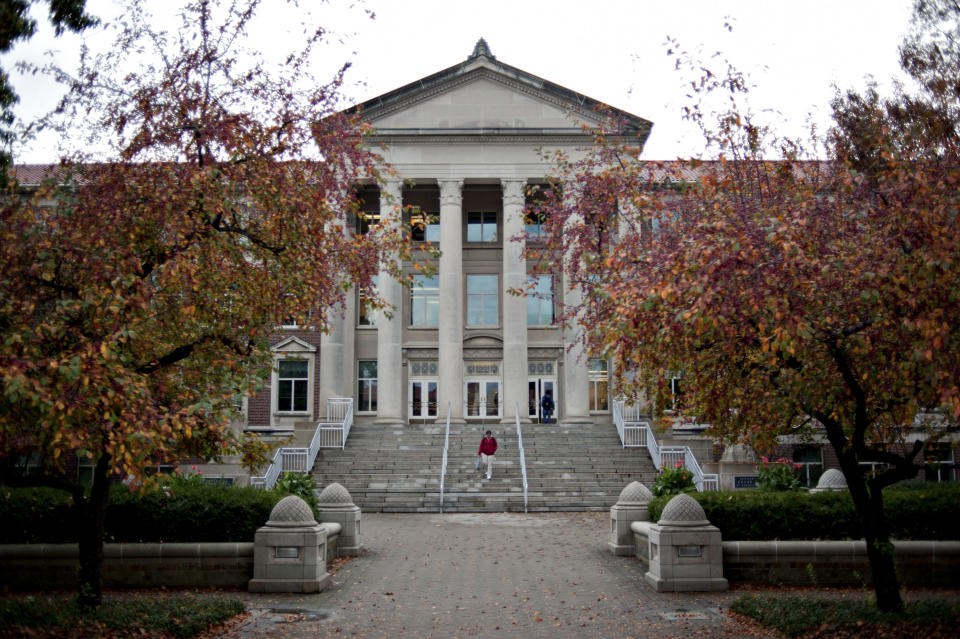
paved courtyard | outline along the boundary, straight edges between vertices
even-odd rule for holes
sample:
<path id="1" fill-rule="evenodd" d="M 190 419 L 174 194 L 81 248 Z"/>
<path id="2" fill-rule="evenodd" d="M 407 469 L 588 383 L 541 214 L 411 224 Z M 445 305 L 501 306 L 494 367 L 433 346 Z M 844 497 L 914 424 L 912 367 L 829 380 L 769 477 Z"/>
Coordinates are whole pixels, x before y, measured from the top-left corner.
<path id="1" fill-rule="evenodd" d="M 641 564 L 632 557 L 614 557 L 606 547 L 609 513 L 549 513 L 541 514 L 472 514 L 420 515 L 364 514 L 361 524 L 366 553 L 339 566 L 330 587 L 315 595 L 241 595 L 253 613 L 246 621 L 223 632 L 220 636 L 238 639 L 261 637 L 463 637 L 595 637 L 640 638 L 741 637 L 745 629 L 723 613 L 725 605 L 739 593 L 686 594 L 657 594 L 643 582 Z"/>

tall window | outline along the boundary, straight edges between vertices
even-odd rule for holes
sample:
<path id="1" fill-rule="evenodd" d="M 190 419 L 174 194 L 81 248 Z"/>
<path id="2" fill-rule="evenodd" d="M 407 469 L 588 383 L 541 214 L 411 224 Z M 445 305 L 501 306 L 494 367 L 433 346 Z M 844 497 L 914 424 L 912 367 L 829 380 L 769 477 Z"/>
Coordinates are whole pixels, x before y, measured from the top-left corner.
<path id="1" fill-rule="evenodd" d="M 548 215 L 542 211 L 536 211 L 528 210 L 525 214 L 524 218 L 525 222 L 525 237 L 527 242 L 537 242 L 542 240 L 546 237 L 546 232 L 544 226 Z"/>
<path id="2" fill-rule="evenodd" d="M 278 386 L 277 411 L 282 412 L 307 412 L 308 387 L 308 362 L 304 360 L 279 360 L 278 365 Z"/>
<path id="3" fill-rule="evenodd" d="M 440 242 L 440 222 L 438 213 L 430 213 L 422 211 L 419 207 L 413 207 L 410 215 L 411 235 L 411 239 L 416 242 Z"/>
<path id="4" fill-rule="evenodd" d="M 588 373 L 590 400 L 589 401 L 589 410 L 594 411 L 609 411 L 608 398 L 608 365 L 606 359 L 593 358 L 588 361 Z"/>
<path id="5" fill-rule="evenodd" d="M 818 484 L 819 479 L 823 472 L 823 463 L 822 448 L 819 446 L 798 446 L 793 451 L 793 462 L 801 467 L 796 471 L 802 484 L 807 487 L 814 487 Z M 867 468 L 865 470 L 871 471 L 875 469 Z"/>
<path id="6" fill-rule="evenodd" d="M 364 296 L 360 295 L 358 299 L 358 326 L 376 326 L 376 319 L 378 311 L 370 306 L 369 301 Z M 371 287 L 375 292 L 378 286 L 378 276 L 372 276 Z"/>
<path id="7" fill-rule="evenodd" d="M 497 212 L 468 212 L 467 229 L 467 242 L 480 243 L 492 243 L 497 242 Z"/>
<path id="8" fill-rule="evenodd" d="M 439 280 L 437 276 L 425 276 L 419 275 L 414 277 L 413 285 L 411 291 L 411 325 L 421 327 L 438 327 L 439 301 Z"/>
<path id="9" fill-rule="evenodd" d="M 498 326 L 498 275 L 467 275 L 467 326 Z"/>
<path id="10" fill-rule="evenodd" d="M 358 377 L 357 408 L 357 412 L 375 412 L 377 409 L 377 360 L 360 360 L 358 363 Z"/>
<path id="11" fill-rule="evenodd" d="M 379 225 L 380 221 L 380 213 L 377 211 L 362 212 L 362 211 L 357 214 L 356 229 L 356 234 L 361 235 L 368 233 L 372 229 Z"/>
<path id="12" fill-rule="evenodd" d="M 935 443 L 933 444 L 928 444 L 924 452 L 926 464 L 925 477 L 926 481 L 935 481 L 939 482 L 955 480 L 955 467 L 953 459 L 953 451 L 948 443 Z"/>
<path id="13" fill-rule="evenodd" d="M 553 324 L 554 314 L 553 284 L 551 275 L 538 275 L 533 290 L 529 291 L 526 299 L 527 309 L 527 326 L 547 326 Z"/>

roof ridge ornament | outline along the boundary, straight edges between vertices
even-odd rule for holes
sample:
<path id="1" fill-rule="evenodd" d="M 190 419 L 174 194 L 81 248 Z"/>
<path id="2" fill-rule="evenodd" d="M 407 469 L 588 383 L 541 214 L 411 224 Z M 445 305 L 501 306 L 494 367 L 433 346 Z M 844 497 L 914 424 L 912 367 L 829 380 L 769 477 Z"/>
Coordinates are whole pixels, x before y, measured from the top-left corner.
<path id="1" fill-rule="evenodd" d="M 477 42 L 472 53 L 468 59 L 472 59 L 481 56 L 485 56 L 492 59 L 496 59 L 491 52 L 489 47 L 485 39 L 481 37 Z"/>

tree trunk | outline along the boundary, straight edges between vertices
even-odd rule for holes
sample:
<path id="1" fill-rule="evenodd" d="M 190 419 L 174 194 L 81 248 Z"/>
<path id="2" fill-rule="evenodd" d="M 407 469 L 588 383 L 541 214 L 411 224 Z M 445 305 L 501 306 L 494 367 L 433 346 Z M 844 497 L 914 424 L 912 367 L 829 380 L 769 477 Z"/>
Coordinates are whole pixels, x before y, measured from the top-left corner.
<path id="1" fill-rule="evenodd" d="M 99 458 L 95 468 L 93 481 L 89 497 L 77 504 L 80 511 L 79 550 L 79 573 L 77 597 L 78 604 L 82 607 L 91 608 L 99 606 L 102 601 L 102 584 L 103 544 L 105 528 L 105 517 L 109 485 L 110 455 L 105 453 Z"/>
<path id="2" fill-rule="evenodd" d="M 878 486 L 869 491 L 866 481 L 860 469 L 857 457 L 849 448 L 845 449 L 833 442 L 831 438 L 842 468 L 854 506 L 863 529 L 866 546 L 878 608 L 885 611 L 899 610 L 903 607 L 895 565 L 893 546 L 889 539 L 889 530 L 883 510 L 882 488 Z"/>

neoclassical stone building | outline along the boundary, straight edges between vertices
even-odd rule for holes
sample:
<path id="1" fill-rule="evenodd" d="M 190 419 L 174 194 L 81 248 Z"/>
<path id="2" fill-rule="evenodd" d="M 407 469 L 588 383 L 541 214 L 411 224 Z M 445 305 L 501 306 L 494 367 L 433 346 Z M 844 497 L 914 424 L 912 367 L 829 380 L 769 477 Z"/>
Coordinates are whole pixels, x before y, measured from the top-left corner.
<path id="1" fill-rule="evenodd" d="M 290 428 L 293 423 L 321 419 L 327 397 L 353 397 L 358 422 L 405 423 L 445 419 L 448 405 L 453 420 L 513 421 L 518 407 L 522 421 L 539 419 L 539 398 L 550 392 L 556 403 L 555 418 L 568 423 L 609 422 L 608 367 L 604 360 L 588 360 L 576 341 L 575 329 L 554 325 L 555 305 L 577 293 L 544 275 L 534 283 L 538 294 L 520 298 L 505 291 L 525 285 L 529 269 L 521 257 L 523 243 L 509 240 L 519 236 L 537 242 L 540 225 L 524 216 L 528 185 L 543 182 L 551 168 L 545 154 L 561 148 L 572 154 L 591 141 L 582 128 L 603 122 L 595 100 L 498 61 L 482 38 L 465 61 L 353 107 L 375 130 L 370 143 L 380 148 L 384 161 L 395 169 L 397 177 L 381 187 L 361 188 L 364 213 L 354 231 L 364 232 L 397 206 L 405 207 L 415 240 L 440 249 L 439 260 L 421 251 L 403 268 L 415 278 L 409 289 L 383 272 L 378 278 L 379 294 L 397 311 L 371 313 L 355 295 L 330 333 L 322 336 L 290 325 L 273 347 L 276 363 L 271 387 L 247 403 L 248 428 Z M 627 113 L 615 112 L 628 123 L 629 135 L 643 143 L 652 123 Z M 414 263 L 433 260 L 434 276 L 415 275 Z"/>

